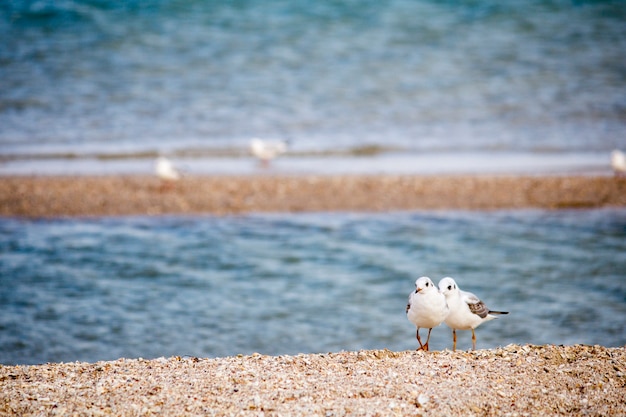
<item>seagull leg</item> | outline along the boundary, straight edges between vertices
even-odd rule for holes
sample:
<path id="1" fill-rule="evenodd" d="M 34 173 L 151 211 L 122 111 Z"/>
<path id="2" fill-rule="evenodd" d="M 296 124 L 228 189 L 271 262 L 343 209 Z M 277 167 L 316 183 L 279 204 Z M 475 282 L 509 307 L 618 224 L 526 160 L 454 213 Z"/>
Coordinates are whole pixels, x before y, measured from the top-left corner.
<path id="1" fill-rule="evenodd" d="M 429 340 L 432 329 L 433 328 L 429 328 L 427 339 L 427 340 L 424 346 L 425 346 L 425 351 L 429 351 Z"/>
<path id="2" fill-rule="evenodd" d="M 420 348 L 416 350 L 424 350 L 424 346 L 421 341 L 419 334 L 419 328 L 417 328 L 416 337 L 420 346 Z"/>
<path id="3" fill-rule="evenodd" d="M 453 351 L 457 350 L 456 349 L 457 338 L 456 333 L 456 329 L 452 329 L 453 337 Z"/>
<path id="4" fill-rule="evenodd" d="M 472 350 L 476 350 L 476 338 L 474 329 L 472 329 Z"/>

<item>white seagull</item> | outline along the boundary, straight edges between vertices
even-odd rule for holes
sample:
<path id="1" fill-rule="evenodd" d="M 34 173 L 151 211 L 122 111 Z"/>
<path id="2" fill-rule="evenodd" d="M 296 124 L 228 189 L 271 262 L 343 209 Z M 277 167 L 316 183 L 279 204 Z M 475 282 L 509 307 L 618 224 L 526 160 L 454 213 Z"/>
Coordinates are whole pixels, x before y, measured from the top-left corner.
<path id="1" fill-rule="evenodd" d="M 287 150 L 287 142 L 283 141 L 270 141 L 264 140 L 257 138 L 253 138 L 250 142 L 250 151 L 252 155 L 259 159 L 263 165 L 267 166 L 269 163 L 269 161 L 286 152 Z"/>
<path id="2" fill-rule="evenodd" d="M 168 159 L 163 156 L 160 156 L 156 159 L 154 167 L 156 175 L 162 180 L 169 181 L 175 181 L 181 178 L 181 174 Z"/>
<path id="3" fill-rule="evenodd" d="M 611 166 L 615 175 L 617 176 L 626 175 L 626 155 L 621 151 L 616 149 L 611 152 Z"/>
<path id="4" fill-rule="evenodd" d="M 476 350 L 476 342 L 475 329 L 484 322 L 497 318 L 497 315 L 508 314 L 508 312 L 491 311 L 487 307 L 477 296 L 472 293 L 461 290 L 456 283 L 453 278 L 445 277 L 439 283 L 439 290 L 445 297 L 450 311 L 444 322 L 452 329 L 453 335 L 453 350 L 456 350 L 456 330 L 472 330 L 472 350 Z"/>
<path id="5" fill-rule="evenodd" d="M 416 289 L 409 295 L 408 302 L 406 309 L 407 318 L 417 327 L 416 337 L 421 349 L 428 351 L 429 347 L 428 344 L 432 328 L 436 327 L 442 323 L 448 314 L 449 310 L 444 296 L 437 288 L 430 278 L 423 276 L 416 280 Z M 429 328 L 426 344 L 422 344 L 419 333 L 420 328 Z"/>

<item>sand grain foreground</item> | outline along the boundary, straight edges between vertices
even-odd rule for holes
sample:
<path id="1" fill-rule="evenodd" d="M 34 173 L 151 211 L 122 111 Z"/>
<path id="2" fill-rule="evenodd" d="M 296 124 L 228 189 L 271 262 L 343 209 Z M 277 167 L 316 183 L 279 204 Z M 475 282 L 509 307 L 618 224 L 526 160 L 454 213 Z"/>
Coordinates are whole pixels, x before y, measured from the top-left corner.
<path id="1" fill-rule="evenodd" d="M 510 345 L 503 348 L 470 352 L 363 351 L 274 357 L 259 355 L 206 359 L 191 358 L 125 359 L 109 362 L 53 364 L 30 366 L 0 366 L 0 415 L 312 415 L 331 416 L 356 415 L 580 415 L 615 416 L 626 415 L 626 349 L 595 346 L 556 346 Z"/>
<path id="2" fill-rule="evenodd" d="M 165 187 L 157 178 L 137 176 L 72 177 L 6 177 L 0 179 L 0 216 L 30 217 L 185 214 L 235 214 L 249 212 L 356 211 L 377 211 L 431 209 L 470 209 L 474 210 L 524 208 L 592 208 L 616 206 L 626 206 L 626 178 L 579 176 L 575 177 L 503 176 L 394 176 L 390 175 L 368 176 L 267 176 L 214 177 L 188 177 Z"/>

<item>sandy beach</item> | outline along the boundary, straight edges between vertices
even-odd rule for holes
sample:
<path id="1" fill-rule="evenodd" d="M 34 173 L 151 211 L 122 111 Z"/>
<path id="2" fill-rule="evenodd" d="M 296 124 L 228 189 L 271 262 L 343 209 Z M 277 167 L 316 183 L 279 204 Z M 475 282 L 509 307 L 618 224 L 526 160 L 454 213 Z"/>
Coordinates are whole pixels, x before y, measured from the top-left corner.
<path id="1" fill-rule="evenodd" d="M 626 349 L 596 346 L 510 345 L 490 350 L 425 352 L 417 351 L 392 352 L 388 350 L 328 353 L 270 357 L 256 354 L 213 359 L 186 357 L 143 359 L 121 359 L 109 362 L 47 364 L 32 366 L 0 366 L 0 415 L 260 415 L 270 416 L 293 415 L 336 416 L 451 415 L 477 416 L 488 415 L 532 416 L 541 415 L 568 415 L 615 416 L 626 415 Z"/>
<path id="2" fill-rule="evenodd" d="M 578 208 L 596 208 L 626 205 L 626 178 L 579 176 L 398 176 L 393 175 L 312 176 L 247 176 L 187 177 L 168 185 L 155 178 L 146 176 L 6 177 L 0 179 L 0 216 L 38 217 L 185 214 L 211 214 L 222 215 L 252 212 L 356 211 L 380 211 L 434 209 L 458 209 L 481 210 L 529 208 L 557 209 Z"/>

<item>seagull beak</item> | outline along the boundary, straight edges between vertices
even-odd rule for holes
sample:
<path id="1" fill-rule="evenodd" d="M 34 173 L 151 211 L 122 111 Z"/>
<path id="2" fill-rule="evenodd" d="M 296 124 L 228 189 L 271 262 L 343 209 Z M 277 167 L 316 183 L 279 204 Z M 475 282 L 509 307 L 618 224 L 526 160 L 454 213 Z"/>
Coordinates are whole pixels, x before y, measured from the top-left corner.
<path id="1" fill-rule="evenodd" d="M 418 289 L 417 287 L 415 293 L 418 293 L 423 289 L 421 288 L 418 287 Z"/>

